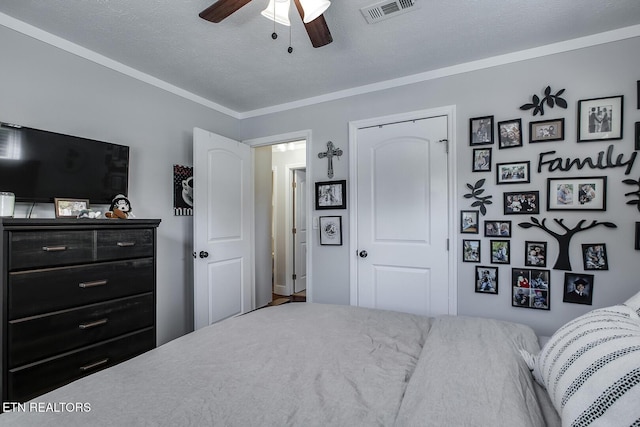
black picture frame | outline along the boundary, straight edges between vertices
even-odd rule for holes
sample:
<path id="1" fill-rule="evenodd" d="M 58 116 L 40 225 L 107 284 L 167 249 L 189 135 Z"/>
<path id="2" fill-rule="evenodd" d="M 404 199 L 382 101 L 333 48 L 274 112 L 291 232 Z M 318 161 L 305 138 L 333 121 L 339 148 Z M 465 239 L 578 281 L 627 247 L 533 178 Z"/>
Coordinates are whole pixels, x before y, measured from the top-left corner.
<path id="1" fill-rule="evenodd" d="M 512 238 L 512 221 L 508 220 L 484 220 L 484 237 L 495 237 Z"/>
<path id="2" fill-rule="evenodd" d="M 640 250 L 640 222 L 636 222 L 635 225 L 635 229 L 634 248 L 636 250 Z"/>
<path id="3" fill-rule="evenodd" d="M 517 192 L 503 192 L 503 213 L 506 215 L 516 215 L 518 214 L 533 215 L 540 213 L 540 202 L 539 191 L 521 191 Z"/>
<path id="4" fill-rule="evenodd" d="M 592 306 L 594 286 L 594 274 L 584 274 L 580 273 L 566 272 L 565 274 L 564 281 L 563 302 L 590 305 Z"/>
<path id="5" fill-rule="evenodd" d="M 579 211 L 606 211 L 607 176 L 594 176 L 592 177 L 579 177 L 547 178 L 547 211 L 558 211 L 562 210 Z"/>
<path id="6" fill-rule="evenodd" d="M 543 310 L 550 310 L 550 297 L 551 293 L 550 270 L 540 269 L 512 268 L 512 306 L 522 308 L 527 308 Z"/>
<path id="7" fill-rule="evenodd" d="M 605 243 L 586 243 L 582 245 L 583 265 L 584 271 L 593 270 L 609 270 L 607 252 Z"/>
<path id="8" fill-rule="evenodd" d="M 496 166 L 496 185 L 509 184 L 515 184 L 530 183 L 530 161 L 518 161 L 520 162 L 497 163 Z"/>
<path id="9" fill-rule="evenodd" d="M 640 150 L 640 122 L 635 122 L 635 140 L 634 138 L 635 144 L 635 150 Z"/>
<path id="10" fill-rule="evenodd" d="M 334 181 L 315 182 L 315 206 L 316 210 L 341 209 L 346 209 L 347 198 L 346 187 L 346 180 L 340 180 Z"/>
<path id="11" fill-rule="evenodd" d="M 481 263 L 481 241 L 476 239 L 463 239 L 462 251 L 462 261 L 470 263 Z"/>
<path id="12" fill-rule="evenodd" d="M 491 263 L 496 264 L 510 264 L 510 240 L 490 240 L 490 245 Z"/>
<path id="13" fill-rule="evenodd" d="M 498 267 L 492 266 L 476 266 L 475 271 L 475 292 L 478 293 L 492 294 L 497 295 L 499 282 Z"/>
<path id="14" fill-rule="evenodd" d="M 578 142 L 598 141 L 609 140 L 619 140 L 623 138 L 623 107 L 624 95 L 589 99 L 578 101 Z"/>
<path id="15" fill-rule="evenodd" d="M 560 118 L 556 119 L 537 121 L 533 121 L 529 123 L 529 143 L 535 143 L 555 141 L 559 141 L 564 140 L 564 134 L 565 118 Z"/>
<path id="16" fill-rule="evenodd" d="M 494 127 L 494 116 L 485 116 L 479 117 L 471 118 L 469 122 L 469 140 L 471 146 L 484 145 L 490 145 L 494 143 L 494 135 L 493 131 Z"/>
<path id="17" fill-rule="evenodd" d="M 491 166 L 492 148 L 488 148 L 477 148 L 473 149 L 472 172 L 491 172 Z"/>
<path id="18" fill-rule="evenodd" d="M 462 210 L 460 213 L 460 233 L 467 234 L 479 234 L 479 210 Z"/>
<path id="19" fill-rule="evenodd" d="M 547 242 L 543 241 L 525 241 L 525 250 L 524 254 L 525 266 L 536 267 L 547 267 Z"/>
<path id="20" fill-rule="evenodd" d="M 522 122 L 520 118 L 498 122 L 498 148 L 503 149 L 519 147 L 523 147 L 522 128 Z"/>
<path id="21" fill-rule="evenodd" d="M 324 245 L 342 246 L 342 216 L 320 216 L 319 219 L 320 245 Z"/>

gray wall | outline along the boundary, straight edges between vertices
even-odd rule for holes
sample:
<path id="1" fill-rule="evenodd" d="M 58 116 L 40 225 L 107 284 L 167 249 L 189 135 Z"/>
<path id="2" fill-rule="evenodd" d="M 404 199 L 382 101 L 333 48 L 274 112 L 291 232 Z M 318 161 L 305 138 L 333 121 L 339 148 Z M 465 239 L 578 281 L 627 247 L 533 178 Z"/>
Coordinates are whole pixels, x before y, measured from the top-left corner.
<path id="1" fill-rule="evenodd" d="M 0 69 L 0 120 L 57 132 L 127 145 L 131 148 L 129 195 L 135 216 L 141 218 L 158 218 L 162 220 L 158 232 L 158 306 L 158 342 L 163 343 L 193 329 L 192 250 L 192 217 L 173 217 L 172 169 L 174 164 L 192 165 L 192 141 L 193 127 L 209 129 L 228 137 L 237 139 L 237 120 L 41 42 L 0 25 L 0 50 L 3 54 Z M 35 211 L 40 216 L 54 217 L 53 205 L 38 207 Z M 24 206 L 16 210 L 26 211 Z"/>
<path id="2" fill-rule="evenodd" d="M 459 74 L 387 90 L 356 96 L 283 112 L 243 120 L 243 139 L 284 133 L 300 129 L 311 129 L 314 137 L 308 146 L 314 160 L 312 181 L 326 180 L 326 160 L 318 160 L 314 154 L 326 150 L 326 142 L 330 140 L 346 152 L 339 161 L 334 161 L 335 179 L 349 179 L 348 122 L 369 118 L 450 105 L 456 106 L 457 180 L 458 209 L 471 209 L 469 200 L 462 196 L 469 191 L 465 185 L 486 177 L 485 194 L 493 195 L 493 203 L 483 219 L 512 219 L 514 231 L 511 240 L 512 264 L 499 266 L 499 296 L 474 293 L 474 264 L 458 262 L 458 313 L 463 315 L 488 316 L 527 323 L 540 333 L 548 335 L 568 320 L 593 308 L 622 302 L 640 289 L 640 281 L 637 276 L 640 252 L 633 249 L 634 221 L 640 221 L 640 213 L 633 207 L 625 205 L 624 193 L 634 189 L 620 182 L 625 178 L 639 179 L 640 175 L 640 159 L 629 176 L 624 176 L 623 168 L 549 173 L 545 168 L 539 175 L 536 171 L 540 152 L 556 150 L 560 156 L 595 157 L 613 143 L 616 155 L 624 153 L 626 160 L 634 150 L 633 123 L 640 120 L 640 110 L 636 109 L 636 83 L 640 66 L 640 37 Z M 540 218 L 564 218 L 568 226 L 573 227 L 580 219 L 613 221 L 619 228 L 613 230 L 601 227 L 575 235 L 571 244 L 572 271 L 584 273 L 580 251 L 581 243 L 607 243 L 610 271 L 595 272 L 593 306 L 562 303 L 563 271 L 551 270 L 551 307 L 549 311 L 511 307 L 511 268 L 524 267 L 524 240 L 548 240 L 549 270 L 553 265 L 557 252 L 556 240 L 537 229 L 524 230 L 516 225 L 529 217 L 520 215 L 503 215 L 502 192 L 507 191 L 540 190 L 541 199 L 546 200 L 546 178 L 552 177 L 596 176 L 608 175 L 607 212 L 546 212 L 546 203 L 542 203 Z M 531 160 L 532 183 L 521 185 L 495 185 L 495 165 L 491 173 L 471 173 L 472 149 L 469 145 L 469 118 L 493 115 L 496 121 L 522 118 L 524 147 L 502 150 L 493 145 L 493 163 Z M 625 94 L 623 140 L 598 142 L 577 143 L 577 100 Z M 345 228 L 345 243 L 341 248 L 319 246 L 314 234 L 313 266 L 332 265 L 331 269 L 314 268 L 313 302 L 349 304 L 349 232 Z M 565 117 L 565 141 L 528 144 L 529 121 Z M 554 91 L 563 88 L 570 107 L 549 109 L 543 117 L 519 110 L 519 106 L 530 101 L 532 94 L 540 95 L 548 84 Z M 463 238 L 480 238 L 482 242 L 482 265 L 489 265 L 489 239 L 479 235 L 456 235 L 459 246 Z M 457 213 L 453 221 L 459 221 Z"/>
<path id="3" fill-rule="evenodd" d="M 562 213 L 569 225 L 581 219 L 606 219 L 619 225 L 616 230 L 596 229 L 577 235 L 572 243 L 572 260 L 575 271 L 582 271 L 578 245 L 584 242 L 606 242 L 611 271 L 595 273 L 594 308 L 620 302 L 639 290 L 637 268 L 640 252 L 633 250 L 633 228 L 640 215 L 635 208 L 625 205 L 624 193 L 632 189 L 619 182 L 625 177 L 620 169 L 558 173 L 535 173 L 539 152 L 556 149 L 560 155 L 593 156 L 608 146 L 609 142 L 576 143 L 576 104 L 579 99 L 625 94 L 624 140 L 613 142 L 616 152 L 628 156 L 633 150 L 633 123 L 640 120 L 640 111 L 636 109 L 636 80 L 640 79 L 640 38 L 627 40 L 451 76 L 239 121 L 1 26 L 0 47 L 4 57 L 0 69 L 0 120 L 131 146 L 130 196 L 136 216 L 160 218 L 158 257 L 158 337 L 161 344 L 192 329 L 191 218 L 172 216 L 172 164 L 192 164 L 191 140 L 193 127 L 201 127 L 234 139 L 244 140 L 310 129 L 313 137 L 307 148 L 314 154 L 324 150 L 329 139 L 346 152 L 339 160 L 334 161 L 335 179 L 348 179 L 348 122 L 454 104 L 457 110 L 456 131 L 459 209 L 468 209 L 465 184 L 487 177 L 486 191 L 495 198 L 486 218 L 513 220 L 512 265 L 500 267 L 500 292 L 497 296 L 476 294 L 473 289 L 474 264 L 459 263 L 458 312 L 464 315 L 491 316 L 530 324 L 540 333 L 549 334 L 567 320 L 593 307 L 562 303 L 563 272 L 552 270 L 552 298 L 550 311 L 511 308 L 510 267 L 523 267 L 524 240 L 540 239 L 548 241 L 550 259 L 558 253 L 554 239 L 515 226 L 523 217 L 502 215 L 501 192 L 519 189 L 539 189 L 544 196 L 547 176 L 609 175 L 608 210 L 604 213 Z M 524 186 L 496 186 L 494 174 L 471 173 L 471 149 L 468 144 L 468 118 L 493 114 L 496 121 L 522 117 L 526 146 L 510 150 L 494 150 L 493 163 L 531 159 L 533 172 L 532 184 Z M 314 302 L 349 304 L 349 228 L 345 221 L 343 247 L 321 247 L 313 235 L 313 297 Z M 541 119 L 517 108 L 535 93 L 540 94 L 547 84 L 554 89 L 567 88 L 568 110 L 551 109 L 544 118 L 566 118 L 566 141 L 528 145 L 528 121 Z M 309 181 L 326 180 L 326 160 L 315 159 Z M 483 264 L 488 260 L 488 240 L 482 236 Z M 638 180 L 640 167 L 636 164 L 629 177 Z M 540 217 L 556 218 L 543 208 Z M 54 215 L 52 207 L 41 211 Z M 463 235 L 455 237 L 460 244 Z"/>

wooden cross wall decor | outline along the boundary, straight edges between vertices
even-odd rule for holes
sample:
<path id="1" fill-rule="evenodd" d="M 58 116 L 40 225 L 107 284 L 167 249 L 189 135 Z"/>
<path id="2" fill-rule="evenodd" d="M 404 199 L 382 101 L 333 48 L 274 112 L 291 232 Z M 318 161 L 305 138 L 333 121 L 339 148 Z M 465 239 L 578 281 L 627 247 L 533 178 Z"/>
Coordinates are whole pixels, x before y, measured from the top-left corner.
<path id="1" fill-rule="evenodd" d="M 321 159 L 326 157 L 328 160 L 328 178 L 333 178 L 334 174 L 333 169 L 333 157 L 336 156 L 339 158 L 343 153 L 342 149 L 336 148 L 330 140 L 327 144 L 327 151 L 319 153 L 318 156 Z"/>

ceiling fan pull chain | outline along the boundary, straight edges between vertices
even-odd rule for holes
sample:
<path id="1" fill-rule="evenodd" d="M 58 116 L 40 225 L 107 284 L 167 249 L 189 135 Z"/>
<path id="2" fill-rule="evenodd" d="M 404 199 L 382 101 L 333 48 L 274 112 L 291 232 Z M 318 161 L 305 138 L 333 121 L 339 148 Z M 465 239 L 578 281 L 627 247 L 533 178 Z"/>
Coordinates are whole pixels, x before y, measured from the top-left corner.
<path id="1" fill-rule="evenodd" d="M 293 51 L 292 42 L 292 33 L 291 26 L 289 26 L 289 40 L 289 46 L 287 50 L 290 55 Z"/>
<path id="2" fill-rule="evenodd" d="M 275 40 L 276 40 L 278 36 L 276 32 L 276 22 L 274 18 L 273 22 L 273 28 L 272 39 Z M 276 4 L 277 3 L 273 2 L 273 7 L 274 11 L 273 12 L 275 18 L 276 15 Z"/>

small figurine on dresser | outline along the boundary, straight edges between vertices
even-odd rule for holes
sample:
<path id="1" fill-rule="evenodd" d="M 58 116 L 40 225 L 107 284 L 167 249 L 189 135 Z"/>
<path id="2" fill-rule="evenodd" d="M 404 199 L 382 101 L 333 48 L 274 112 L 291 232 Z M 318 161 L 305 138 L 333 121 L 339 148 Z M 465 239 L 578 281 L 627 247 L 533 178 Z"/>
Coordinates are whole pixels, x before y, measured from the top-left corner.
<path id="1" fill-rule="evenodd" d="M 119 194 L 114 197 L 110 206 L 110 211 L 105 213 L 106 218 L 116 218 L 124 219 L 133 218 L 134 216 L 131 212 L 131 204 L 126 196 Z"/>

